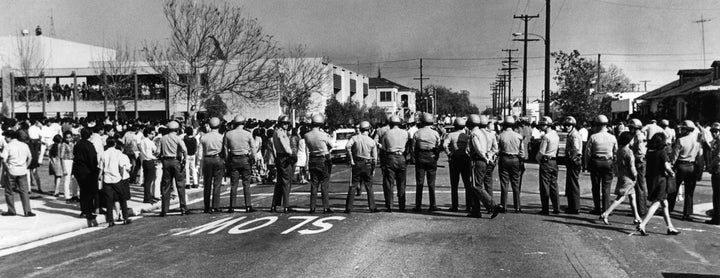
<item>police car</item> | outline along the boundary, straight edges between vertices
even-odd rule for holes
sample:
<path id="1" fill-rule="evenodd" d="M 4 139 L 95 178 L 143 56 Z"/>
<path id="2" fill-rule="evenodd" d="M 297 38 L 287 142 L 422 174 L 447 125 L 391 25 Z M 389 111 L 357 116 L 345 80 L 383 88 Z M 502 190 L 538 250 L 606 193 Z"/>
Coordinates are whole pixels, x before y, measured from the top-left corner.
<path id="1" fill-rule="evenodd" d="M 356 134 L 355 129 L 339 129 L 334 131 L 332 135 L 333 139 L 333 146 L 331 152 L 331 158 L 333 161 L 337 159 L 347 159 L 348 154 L 346 148 L 345 148 L 347 144 L 349 139 Z"/>

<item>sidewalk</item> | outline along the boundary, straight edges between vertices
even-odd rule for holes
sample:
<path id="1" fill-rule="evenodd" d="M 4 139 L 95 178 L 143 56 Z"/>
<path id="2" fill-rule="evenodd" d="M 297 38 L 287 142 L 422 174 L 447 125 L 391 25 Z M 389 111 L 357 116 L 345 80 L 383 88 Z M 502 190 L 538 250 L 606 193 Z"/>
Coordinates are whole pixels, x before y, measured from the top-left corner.
<path id="1" fill-rule="evenodd" d="M 78 218 L 80 211 L 80 203 L 66 204 L 63 197 L 58 198 L 48 195 L 33 193 L 30 200 L 32 211 L 38 215 L 34 217 L 12 216 L 0 216 L 0 250 L 54 236 L 87 228 L 86 218 Z M 148 212 L 160 208 L 161 202 L 153 204 L 142 203 L 143 195 L 142 185 L 131 185 L 131 198 L 128 202 L 128 208 L 132 211 L 131 216 L 139 215 L 143 212 Z M 186 189 L 187 203 L 202 198 L 202 188 Z M 47 167 L 45 164 L 40 174 L 44 191 L 50 188 L 51 181 L 47 172 Z M 7 207 L 5 203 L 4 190 L 0 190 L 0 211 L 6 211 Z M 15 209 L 21 216 L 23 212 L 19 197 L 15 196 Z M 98 215 L 97 220 L 100 225 L 105 224 L 105 215 Z M 171 200 L 171 208 L 178 205 L 178 199 Z M 114 213 L 114 218 L 117 219 L 117 213 Z"/>

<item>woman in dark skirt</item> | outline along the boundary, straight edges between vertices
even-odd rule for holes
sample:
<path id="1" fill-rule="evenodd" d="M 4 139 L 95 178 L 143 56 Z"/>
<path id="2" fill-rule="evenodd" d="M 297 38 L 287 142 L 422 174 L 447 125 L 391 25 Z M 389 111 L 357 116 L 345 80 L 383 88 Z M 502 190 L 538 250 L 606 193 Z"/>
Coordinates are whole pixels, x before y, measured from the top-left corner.
<path id="1" fill-rule="evenodd" d="M 668 207 L 667 197 L 668 193 L 669 185 L 668 179 L 674 176 L 674 172 L 670 163 L 665 143 L 666 137 L 664 133 L 655 133 L 648 143 L 648 151 L 646 155 L 647 166 L 646 171 L 646 178 L 648 194 L 648 200 L 652 202 L 647 214 L 641 223 L 637 225 L 637 230 L 641 235 L 646 236 L 647 234 L 645 230 L 647 224 L 654 215 L 658 208 L 662 206 L 663 212 L 663 217 L 666 223 L 668 235 L 676 235 L 680 233 L 672 224 Z"/>

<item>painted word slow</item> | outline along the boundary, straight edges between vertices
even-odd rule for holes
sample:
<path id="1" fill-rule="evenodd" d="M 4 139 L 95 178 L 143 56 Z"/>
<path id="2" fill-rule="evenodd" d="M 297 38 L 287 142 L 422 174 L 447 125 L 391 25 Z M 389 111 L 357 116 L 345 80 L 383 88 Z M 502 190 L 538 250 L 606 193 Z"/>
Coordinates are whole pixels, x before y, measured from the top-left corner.
<path id="1" fill-rule="evenodd" d="M 243 234 L 262 229 L 273 224 L 278 220 L 279 216 L 270 216 L 258 218 L 243 222 L 247 217 L 244 216 L 236 218 L 230 217 L 220 219 L 215 221 L 173 234 L 173 236 L 184 235 L 195 235 L 203 233 L 211 234 L 215 234 L 227 229 L 227 234 Z M 301 220 L 299 223 L 283 231 L 279 234 L 285 235 L 296 232 L 303 235 L 318 234 L 329 230 L 334 226 L 328 221 L 338 221 L 346 219 L 342 216 L 335 216 L 319 218 L 318 216 L 290 216 L 288 220 Z"/>

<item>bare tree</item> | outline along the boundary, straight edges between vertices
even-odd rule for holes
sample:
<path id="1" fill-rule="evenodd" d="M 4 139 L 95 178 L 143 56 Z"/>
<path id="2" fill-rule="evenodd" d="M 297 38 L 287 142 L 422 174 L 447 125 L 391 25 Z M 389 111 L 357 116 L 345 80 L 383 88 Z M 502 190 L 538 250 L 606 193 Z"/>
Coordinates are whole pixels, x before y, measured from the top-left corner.
<path id="1" fill-rule="evenodd" d="M 25 84 L 23 90 L 25 95 L 26 113 L 27 118 L 29 118 L 29 102 L 31 98 L 30 91 L 32 90 L 32 86 L 37 84 L 32 84 L 33 77 L 40 77 L 43 73 L 46 63 L 45 54 L 43 50 L 41 36 L 33 36 L 24 33 L 16 37 L 16 50 L 19 73 L 24 78 Z M 44 86 L 42 80 L 39 85 Z M 12 109 L 14 115 L 14 106 Z M 36 78 L 36 83 L 38 83 Z"/>
<path id="2" fill-rule="evenodd" d="M 182 93 L 175 96 L 186 96 L 190 119 L 194 118 L 195 111 L 191 107 L 203 107 L 206 101 L 217 95 L 224 94 L 232 96 L 232 98 L 256 104 L 271 100 L 274 94 L 274 85 L 276 71 L 272 60 L 277 57 L 278 50 L 274 38 L 264 33 L 256 19 L 245 16 L 240 8 L 226 3 L 219 6 L 213 3 L 199 2 L 187 0 L 165 0 L 163 10 L 171 31 L 171 37 L 165 42 L 146 43 L 143 49 L 148 62 L 156 71 L 161 72 L 171 85 L 179 87 Z"/>
<path id="3" fill-rule="evenodd" d="M 290 115 L 294 111 L 300 115 L 305 115 L 309 109 L 312 109 L 312 99 L 325 99 L 327 92 L 323 91 L 325 85 L 330 72 L 330 70 L 323 58 L 309 58 L 305 57 L 305 46 L 299 45 L 289 51 L 285 57 L 277 60 L 278 82 L 278 88 L 280 103 L 284 113 Z M 314 105 L 319 106 L 320 102 Z"/>
<path id="4" fill-rule="evenodd" d="M 119 112 L 125 111 L 126 104 L 130 101 L 134 100 L 134 89 L 133 76 L 134 72 L 137 68 L 137 64 L 135 54 L 135 49 L 131 49 L 127 43 L 122 44 L 119 41 L 115 43 L 114 50 L 106 49 L 96 60 L 92 65 L 97 75 L 100 76 L 101 92 L 103 96 L 104 106 L 104 116 L 108 116 L 107 102 L 113 103 L 114 109 L 114 115 L 117 120 Z"/>

